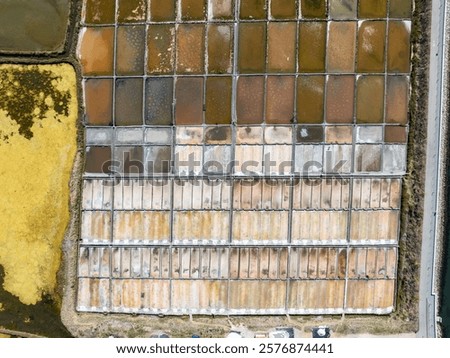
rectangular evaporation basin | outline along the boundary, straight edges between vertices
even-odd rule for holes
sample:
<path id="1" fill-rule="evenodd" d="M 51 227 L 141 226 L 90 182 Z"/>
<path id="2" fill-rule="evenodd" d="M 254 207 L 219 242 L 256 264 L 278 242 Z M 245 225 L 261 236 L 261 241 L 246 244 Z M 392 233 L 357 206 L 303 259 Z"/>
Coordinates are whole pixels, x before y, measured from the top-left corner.
<path id="1" fill-rule="evenodd" d="M 77 56 L 80 61 L 82 74 L 85 75 L 113 75 L 114 43 L 114 27 L 88 27 L 81 29 L 79 37 L 79 46 L 77 52 Z"/>
<path id="2" fill-rule="evenodd" d="M 115 20 L 115 0 L 84 0 L 82 14 L 83 22 L 87 24 L 114 24 Z"/>
<path id="3" fill-rule="evenodd" d="M 148 38 L 147 51 L 147 71 L 151 74 L 171 74 L 174 70 L 175 38 L 175 29 L 174 25 L 150 25 L 148 28 L 147 40 Z"/>
<path id="4" fill-rule="evenodd" d="M 383 138 L 383 127 L 381 126 L 372 125 L 370 126 L 357 126 L 356 129 L 356 142 L 359 143 L 378 143 L 382 142 Z"/>
<path id="5" fill-rule="evenodd" d="M 205 135 L 205 143 L 210 144 L 231 144 L 231 128 L 228 126 L 210 126 L 206 128 Z"/>
<path id="6" fill-rule="evenodd" d="M 301 22 L 299 26 L 299 53 L 298 57 L 299 65 L 299 72 L 325 72 L 325 56 L 326 46 L 327 22 Z"/>
<path id="7" fill-rule="evenodd" d="M 324 114 L 324 98 L 325 76 L 299 76 L 297 80 L 297 119 L 299 123 L 322 123 Z"/>
<path id="8" fill-rule="evenodd" d="M 239 144 L 262 144 L 263 142 L 263 134 L 262 127 L 260 126 L 238 126 L 236 130 L 236 143 Z"/>
<path id="9" fill-rule="evenodd" d="M 241 0 L 240 3 L 240 18 L 243 19 L 265 19 L 266 17 L 266 1 L 264 0 Z"/>
<path id="10" fill-rule="evenodd" d="M 205 0 L 179 0 L 179 4 L 181 12 L 181 20 L 183 21 L 200 20 L 204 20 L 205 18 L 206 5 L 207 1 Z"/>
<path id="11" fill-rule="evenodd" d="M 289 126 L 266 126 L 264 132 L 264 144 L 292 144 L 292 128 Z"/>
<path id="12" fill-rule="evenodd" d="M 91 128 L 87 127 L 85 131 L 86 144 L 89 145 L 111 145 L 113 142 L 113 129 L 109 127 L 103 128 Z"/>
<path id="13" fill-rule="evenodd" d="M 172 142 L 172 129 L 170 126 L 169 128 L 165 127 L 160 127 L 156 128 L 148 128 L 145 133 L 144 139 L 145 143 L 157 145 L 155 144 L 171 144 Z"/>
<path id="14" fill-rule="evenodd" d="M 150 4 L 149 9 L 150 15 L 149 13 L 150 20 L 155 22 L 170 21 L 174 21 L 176 16 L 175 15 L 175 11 L 176 5 L 175 7 L 176 0 L 149 0 Z"/>
<path id="15" fill-rule="evenodd" d="M 208 124 L 231 124 L 231 105 L 232 83 L 232 77 L 208 77 L 206 83 L 206 104 L 205 122 Z"/>
<path id="16" fill-rule="evenodd" d="M 330 15 L 331 19 L 355 19 L 357 14 L 357 1 L 353 0 L 330 0 Z"/>
<path id="17" fill-rule="evenodd" d="M 266 56 L 265 58 L 266 50 L 266 23 L 239 23 L 239 46 L 238 67 L 240 73 L 260 73 L 265 71 Z"/>
<path id="18" fill-rule="evenodd" d="M 146 80 L 146 104 L 145 123 L 148 125 L 168 125 L 172 124 L 173 90 L 173 78 L 163 78 L 153 77 Z"/>
<path id="19" fill-rule="evenodd" d="M 294 116 L 294 93 L 295 81 L 293 76 L 268 76 L 267 81 L 266 104 L 266 123 L 277 124 L 287 124 L 292 123 Z"/>
<path id="20" fill-rule="evenodd" d="M 108 126 L 112 124 L 112 111 L 113 103 L 112 99 L 113 95 L 113 79 L 88 79 L 83 82 L 84 86 L 85 119 L 87 125 Z"/>
<path id="21" fill-rule="evenodd" d="M 117 79 L 116 82 L 115 119 L 115 125 L 121 126 L 122 125 L 142 125 L 143 123 L 142 109 L 143 105 L 143 80 L 138 78 L 126 78 L 124 79 Z"/>
<path id="22" fill-rule="evenodd" d="M 385 56 L 385 45 L 386 25 L 386 21 L 365 21 L 360 24 L 358 35 L 358 48 L 357 61 L 358 65 L 357 70 L 359 72 L 384 72 Z"/>
<path id="23" fill-rule="evenodd" d="M 406 127 L 396 126 L 386 126 L 385 128 L 385 132 L 384 139 L 386 143 L 405 143 L 407 142 L 408 134 L 407 129 Z"/>
<path id="24" fill-rule="evenodd" d="M 124 144 L 133 145 L 143 144 L 143 140 L 144 130 L 141 128 L 133 128 L 123 127 L 121 128 L 116 128 L 115 131 L 116 144 L 120 145 Z"/>
<path id="25" fill-rule="evenodd" d="M 280 22 L 273 22 L 268 24 L 268 72 L 289 72 L 291 73 L 295 72 L 296 34 L 296 23 Z"/>
<path id="26" fill-rule="evenodd" d="M 61 52 L 64 48 L 68 26 L 70 21 L 69 17 L 71 8 L 71 1 L 67 0 L 52 1 L 46 0 L 4 0 L 0 2 L 0 22 L 1 26 L 0 43 L 0 52 L 19 53 L 46 53 L 50 52 L 54 53 Z"/>
<path id="27" fill-rule="evenodd" d="M 276 19 L 295 19 L 297 16 L 297 0 L 270 0 L 270 14 L 271 18 Z"/>
<path id="28" fill-rule="evenodd" d="M 299 126 L 297 129 L 297 143 L 319 142 L 323 142 L 324 138 L 323 127 L 321 126 Z"/>
<path id="29" fill-rule="evenodd" d="M 263 122 L 264 114 L 264 76 L 253 76 L 249 77 L 245 76 L 241 76 L 238 78 L 237 91 L 237 96 L 236 111 L 238 124 L 259 124 Z"/>
<path id="30" fill-rule="evenodd" d="M 208 72 L 211 73 L 218 74 L 231 73 L 232 69 L 232 59 L 233 37 L 233 27 L 230 25 L 217 25 L 208 25 L 208 29 L 207 33 L 208 39 Z"/>
<path id="31" fill-rule="evenodd" d="M 301 0 L 301 16 L 304 18 L 326 18 L 327 12 L 327 0 Z"/>
<path id="32" fill-rule="evenodd" d="M 145 161 L 146 171 L 148 174 L 155 173 L 153 174 L 170 173 L 170 165 L 172 154 L 172 150 L 170 146 L 153 146 L 145 148 Z"/>
<path id="33" fill-rule="evenodd" d="M 234 18 L 234 6 L 235 0 L 209 0 L 208 7 L 208 19 L 210 20 L 215 19 L 213 20 L 219 19 L 228 20 Z"/>
<path id="34" fill-rule="evenodd" d="M 352 123 L 353 121 L 354 98 L 355 86 L 355 77 L 352 75 L 348 75 L 344 76 L 329 76 L 327 81 L 326 90 L 326 123 Z"/>
<path id="35" fill-rule="evenodd" d="M 203 127 L 197 126 L 185 126 L 177 125 L 175 138 L 177 144 L 203 144 L 203 133 L 204 135 Z"/>
<path id="36" fill-rule="evenodd" d="M 385 122 L 390 123 L 407 124 L 408 120 L 408 112 L 409 90 L 409 80 L 407 76 L 388 76 L 387 79 L 386 110 L 386 117 Z"/>
<path id="37" fill-rule="evenodd" d="M 355 145 L 355 170 L 358 172 L 377 172 L 381 171 L 381 161 L 382 145 L 375 145 L 369 144 L 371 145 Z"/>
<path id="38" fill-rule="evenodd" d="M 389 21 L 388 42 L 388 61 L 387 66 L 389 72 L 410 73 L 410 22 L 398 21 Z"/>
<path id="39" fill-rule="evenodd" d="M 411 17 L 412 9 L 412 0 L 390 0 L 389 9 L 389 17 L 392 18 L 409 18 Z"/>
<path id="40" fill-rule="evenodd" d="M 176 72 L 182 74 L 193 73 L 200 74 L 204 72 L 204 52 L 205 45 L 204 38 L 205 26 L 198 24 L 180 24 L 177 28 L 177 46 L 176 57 L 177 61 Z"/>
<path id="41" fill-rule="evenodd" d="M 136 147 L 116 147 L 114 150 L 114 160 L 119 163 L 119 172 L 125 174 L 144 174 L 144 166 L 143 147 L 140 146 Z"/>
<path id="42" fill-rule="evenodd" d="M 178 77 L 176 81 L 176 89 L 175 96 L 176 100 L 175 115 L 175 120 L 176 124 L 185 124 L 189 125 L 196 124 L 203 124 L 203 78 L 199 77 Z"/>
<path id="43" fill-rule="evenodd" d="M 355 54 L 356 32 L 356 22 L 329 22 L 329 33 L 327 53 L 327 66 L 328 72 L 337 73 L 350 73 L 355 71 Z"/>
<path id="44" fill-rule="evenodd" d="M 86 147 L 85 171 L 86 173 L 107 174 L 109 173 L 105 170 L 107 163 L 111 161 L 111 147 Z"/>
<path id="45" fill-rule="evenodd" d="M 118 23 L 141 22 L 145 22 L 146 18 L 147 10 L 147 0 L 118 0 Z"/>
<path id="46" fill-rule="evenodd" d="M 384 88 L 385 82 L 383 76 L 360 76 L 357 81 L 357 91 L 356 115 L 357 123 L 383 123 L 384 107 Z"/>
<path id="47" fill-rule="evenodd" d="M 325 131 L 325 139 L 327 143 L 328 143 L 351 144 L 353 140 L 353 130 L 352 126 L 326 126 Z"/>
<path id="48" fill-rule="evenodd" d="M 359 18 L 386 18 L 387 14 L 387 5 L 388 1 L 384 0 L 359 0 Z"/>
<path id="49" fill-rule="evenodd" d="M 145 26 L 119 26 L 117 31 L 116 70 L 117 75 L 144 75 L 145 37 Z"/>

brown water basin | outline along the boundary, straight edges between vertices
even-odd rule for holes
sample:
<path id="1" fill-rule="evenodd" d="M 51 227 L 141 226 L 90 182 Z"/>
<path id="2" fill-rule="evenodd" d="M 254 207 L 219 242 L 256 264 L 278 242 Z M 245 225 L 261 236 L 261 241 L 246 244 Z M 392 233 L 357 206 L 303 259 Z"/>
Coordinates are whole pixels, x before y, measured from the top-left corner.
<path id="1" fill-rule="evenodd" d="M 90 27 L 83 29 L 80 35 L 80 44 L 77 54 L 81 64 L 82 75 L 113 75 L 114 36 L 114 27 L 88 28 Z"/>
<path id="2" fill-rule="evenodd" d="M 149 15 L 151 21 L 159 22 L 162 21 L 171 21 L 175 20 L 175 6 L 176 0 L 149 0 L 150 4 L 149 9 L 150 14 Z"/>
<path id="3" fill-rule="evenodd" d="M 234 18 L 234 0 L 210 0 L 208 6 L 209 6 L 208 11 L 209 9 L 210 18 L 213 19 L 230 19 Z"/>
<path id="4" fill-rule="evenodd" d="M 204 72 L 204 46 L 205 48 L 204 37 L 205 28 L 203 25 L 195 24 L 180 24 L 177 29 L 177 51 L 176 55 L 177 63 L 176 69 L 178 73 L 195 73 L 199 74 Z"/>
<path id="5" fill-rule="evenodd" d="M 179 2 L 181 6 L 181 18 L 183 21 L 196 20 L 204 20 L 205 18 L 206 5 L 207 1 L 205 0 L 180 0 Z"/>
<path id="6" fill-rule="evenodd" d="M 398 126 L 385 126 L 385 137 L 384 139 L 386 143 L 406 143 L 408 135 L 406 127 Z"/>
<path id="7" fill-rule="evenodd" d="M 146 18 L 147 10 L 147 0 L 118 0 L 118 23 L 133 22 L 145 22 Z"/>
<path id="8" fill-rule="evenodd" d="M 280 22 L 273 22 L 268 24 L 268 72 L 295 72 L 296 32 L 296 23 Z"/>
<path id="9" fill-rule="evenodd" d="M 324 115 L 324 98 L 325 76 L 299 76 L 297 80 L 297 119 L 299 123 L 322 123 Z"/>
<path id="10" fill-rule="evenodd" d="M 84 23 L 89 24 L 114 24 L 115 20 L 115 0 L 83 0 L 83 7 L 82 16 Z"/>
<path id="11" fill-rule="evenodd" d="M 266 60 L 265 56 L 266 50 L 266 25 L 263 23 L 241 23 L 239 26 L 239 48 L 238 67 L 240 73 L 257 73 L 264 72 Z"/>
<path id="12" fill-rule="evenodd" d="M 262 19 L 266 18 L 266 1 L 264 0 L 241 0 L 240 3 L 240 18 L 243 19 Z"/>
<path id="13" fill-rule="evenodd" d="M 263 122 L 264 100 L 264 76 L 242 76 L 238 78 L 237 89 L 237 101 L 236 105 L 237 121 L 240 124 L 258 124 Z"/>
<path id="14" fill-rule="evenodd" d="M 292 122 L 294 117 L 294 86 L 295 81 L 293 76 L 269 76 L 267 79 L 266 102 L 266 123 L 277 124 L 287 124 Z"/>
<path id="15" fill-rule="evenodd" d="M 232 68 L 233 28 L 229 25 L 208 25 L 208 72 L 218 74 L 231 73 Z"/>
<path id="16" fill-rule="evenodd" d="M 412 0 L 390 0 L 389 9 L 389 16 L 392 18 L 409 18 L 411 17 L 412 9 Z"/>
<path id="17" fill-rule="evenodd" d="M 105 164 L 112 160 L 111 151 L 111 147 L 86 147 L 85 171 L 87 173 L 106 173 L 105 168 Z"/>
<path id="18" fill-rule="evenodd" d="M 203 124 L 203 78 L 195 77 L 178 77 L 176 83 L 176 101 L 175 118 L 176 124 Z"/>
<path id="19" fill-rule="evenodd" d="M 356 113 L 357 123 L 383 123 L 384 107 L 384 76 L 360 76 L 357 81 L 357 94 Z"/>
<path id="20" fill-rule="evenodd" d="M 359 0 L 359 18 L 385 18 L 387 15 L 387 5 L 388 1 L 384 0 Z"/>
<path id="21" fill-rule="evenodd" d="M 325 72 L 325 60 L 326 42 L 327 26 L 326 22 L 302 22 L 299 26 L 299 72 Z"/>
<path id="22" fill-rule="evenodd" d="M 272 0 L 270 3 L 270 13 L 272 18 L 279 19 L 292 19 L 296 18 L 297 14 L 297 7 L 296 0 Z"/>
<path id="23" fill-rule="evenodd" d="M 354 80 L 354 76 L 329 76 L 327 81 L 326 114 L 326 121 L 329 123 L 353 123 L 354 92 L 355 88 Z"/>
<path id="24" fill-rule="evenodd" d="M 143 80 L 138 78 L 128 78 L 124 79 L 116 79 L 116 86 L 115 117 L 115 124 L 119 126 L 134 125 L 142 125 L 143 121 L 142 115 L 143 99 Z"/>
<path id="25" fill-rule="evenodd" d="M 357 61 L 358 65 L 357 72 L 384 72 L 385 56 L 385 45 L 386 23 L 385 21 L 364 21 L 360 26 L 358 34 L 358 50 Z"/>
<path id="26" fill-rule="evenodd" d="M 227 124 L 231 123 L 231 106 L 232 84 L 232 77 L 208 77 L 206 83 L 206 100 L 205 107 L 206 105 L 205 122 L 208 124 Z"/>
<path id="27" fill-rule="evenodd" d="M 117 32 L 117 38 L 116 71 L 118 75 L 144 75 L 145 47 L 145 26 L 119 26 Z"/>
<path id="28" fill-rule="evenodd" d="M 356 31 L 356 22 L 330 22 L 327 55 L 327 66 L 328 72 L 340 73 L 345 72 L 350 73 L 355 71 L 355 53 Z"/>
<path id="29" fill-rule="evenodd" d="M 303 18 L 325 18 L 327 13 L 327 0 L 301 0 L 301 14 Z"/>
<path id="30" fill-rule="evenodd" d="M 409 84 L 408 77 L 404 76 L 388 76 L 387 83 L 386 106 L 386 123 L 393 123 L 406 124 L 408 121 L 408 116 Z"/>
<path id="31" fill-rule="evenodd" d="M 173 78 L 157 77 L 153 77 L 146 80 L 146 104 L 145 123 L 149 125 L 168 125 L 172 124 L 172 114 L 173 92 Z"/>
<path id="32" fill-rule="evenodd" d="M 102 125 L 107 126 L 112 124 L 112 111 L 113 103 L 112 99 L 113 95 L 113 79 L 88 79 L 84 81 L 84 91 L 86 118 L 87 125 Z"/>
<path id="33" fill-rule="evenodd" d="M 173 73 L 174 69 L 175 37 L 175 29 L 173 25 L 150 25 L 148 28 L 148 37 L 147 60 L 147 71 L 152 74 L 166 74 Z"/>
<path id="34" fill-rule="evenodd" d="M 410 73 L 410 31 L 407 25 L 402 21 L 392 21 L 389 23 L 388 40 L 388 72 L 395 72 Z"/>

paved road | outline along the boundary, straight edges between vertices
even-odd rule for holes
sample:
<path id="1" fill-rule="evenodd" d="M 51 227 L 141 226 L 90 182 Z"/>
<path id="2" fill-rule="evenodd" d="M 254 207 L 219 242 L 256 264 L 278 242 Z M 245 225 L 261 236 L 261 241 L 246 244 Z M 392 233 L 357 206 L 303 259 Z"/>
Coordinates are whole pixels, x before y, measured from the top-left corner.
<path id="1" fill-rule="evenodd" d="M 445 0 L 432 0 L 432 12 L 430 66 L 428 110 L 428 130 L 425 191 L 423 235 L 423 240 L 421 258 L 419 315 L 419 326 L 418 337 L 436 337 L 436 320 L 437 314 L 436 309 L 437 305 L 435 293 L 435 263 L 436 241 L 441 232 L 438 224 L 441 214 L 441 193 L 440 186 L 442 171 L 443 134 L 441 130 L 444 124 L 446 112 L 442 102 L 446 99 L 446 92 L 445 87 L 447 78 L 446 57 L 447 50 L 445 32 L 448 21 L 448 7 Z"/>

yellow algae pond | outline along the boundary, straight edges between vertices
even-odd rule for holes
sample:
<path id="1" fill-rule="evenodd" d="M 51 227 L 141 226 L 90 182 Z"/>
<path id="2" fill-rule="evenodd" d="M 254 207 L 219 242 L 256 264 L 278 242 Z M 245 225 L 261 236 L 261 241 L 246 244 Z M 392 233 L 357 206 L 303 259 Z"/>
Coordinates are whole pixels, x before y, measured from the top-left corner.
<path id="1" fill-rule="evenodd" d="M 39 316 L 39 312 L 34 312 L 32 307 L 40 307 L 46 310 L 55 293 L 57 272 L 60 266 L 62 241 L 69 221 L 69 182 L 76 150 L 77 119 L 78 107 L 75 70 L 68 63 L 57 65 L 0 65 L 0 228 L 0 327 L 15 325 L 20 329 L 23 322 L 11 322 L 14 318 L 8 318 L 12 311 L 27 311 L 23 321 L 29 324 Z M 17 313 L 15 319 L 19 319 L 21 314 Z"/>

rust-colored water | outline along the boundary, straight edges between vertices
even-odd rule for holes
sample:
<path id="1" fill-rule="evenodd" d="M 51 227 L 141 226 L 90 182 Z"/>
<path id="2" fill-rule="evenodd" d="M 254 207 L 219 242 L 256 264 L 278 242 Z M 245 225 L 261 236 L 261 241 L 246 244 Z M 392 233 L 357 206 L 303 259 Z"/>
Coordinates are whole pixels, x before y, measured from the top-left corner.
<path id="1" fill-rule="evenodd" d="M 205 107 L 206 105 L 205 122 L 208 124 L 227 124 L 231 123 L 231 103 L 232 81 L 232 77 L 209 77 L 206 82 L 206 96 Z"/>
<path id="2" fill-rule="evenodd" d="M 173 73 L 174 68 L 175 38 L 175 29 L 173 25 L 150 25 L 148 29 L 147 66 L 147 71 L 152 74 L 166 74 Z"/>
<path id="3" fill-rule="evenodd" d="M 239 48 L 238 67 L 240 73 L 260 73 L 265 71 L 265 66 L 266 60 L 265 56 L 266 48 L 266 24 L 262 23 L 241 23 L 239 26 Z"/>
<path id="4" fill-rule="evenodd" d="M 325 76 L 299 76 L 297 82 L 297 118 L 299 123 L 323 123 L 324 105 L 324 98 Z"/>

